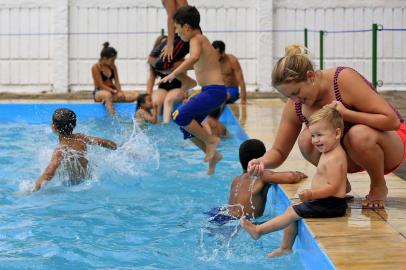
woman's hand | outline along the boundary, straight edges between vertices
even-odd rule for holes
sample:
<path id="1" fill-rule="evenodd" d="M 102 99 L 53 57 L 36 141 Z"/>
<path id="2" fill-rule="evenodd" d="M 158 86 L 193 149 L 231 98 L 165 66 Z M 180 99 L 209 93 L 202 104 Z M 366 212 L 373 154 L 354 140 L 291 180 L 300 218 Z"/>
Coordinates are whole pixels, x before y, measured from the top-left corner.
<path id="1" fill-rule="evenodd" d="M 170 74 L 161 79 L 158 83 L 159 84 L 163 83 L 170 82 L 175 79 L 175 75 L 174 77 L 173 73 L 170 73 Z"/>
<path id="2" fill-rule="evenodd" d="M 249 161 L 247 168 L 247 170 L 250 175 L 259 177 L 263 174 L 264 170 L 264 166 L 263 162 L 258 159 L 251 159 L 253 160 Z"/>
<path id="3" fill-rule="evenodd" d="M 168 44 L 162 49 L 160 57 L 161 57 L 163 61 L 168 60 L 166 61 L 171 62 L 173 59 L 173 43 L 169 44 Z"/>
<path id="4" fill-rule="evenodd" d="M 336 100 L 326 105 L 325 106 L 333 108 L 337 110 L 341 115 L 342 117 L 347 109 L 342 103 L 342 102 Z"/>

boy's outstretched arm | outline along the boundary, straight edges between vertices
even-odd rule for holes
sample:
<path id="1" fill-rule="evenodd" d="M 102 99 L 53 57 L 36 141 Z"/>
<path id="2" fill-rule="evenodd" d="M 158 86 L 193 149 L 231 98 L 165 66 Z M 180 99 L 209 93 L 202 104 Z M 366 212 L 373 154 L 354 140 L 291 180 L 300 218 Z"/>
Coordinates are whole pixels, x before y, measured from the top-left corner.
<path id="1" fill-rule="evenodd" d="M 89 136 L 81 134 L 82 138 L 85 142 L 85 143 L 98 145 L 100 146 L 114 150 L 118 149 L 117 148 L 117 144 L 114 142 L 110 140 L 97 137 Z"/>
<path id="2" fill-rule="evenodd" d="M 35 185 L 33 189 L 33 192 L 39 190 L 44 182 L 46 181 L 50 181 L 52 179 L 56 172 L 63 158 L 61 153 L 59 149 L 56 149 L 53 154 L 51 160 L 49 164 L 43 173 L 38 179 L 35 183 Z"/>
<path id="3" fill-rule="evenodd" d="M 307 175 L 303 173 L 298 171 L 280 172 L 275 172 L 267 170 L 265 170 L 261 177 L 262 182 L 270 184 L 276 183 L 274 184 L 295 184 L 308 177 Z"/>

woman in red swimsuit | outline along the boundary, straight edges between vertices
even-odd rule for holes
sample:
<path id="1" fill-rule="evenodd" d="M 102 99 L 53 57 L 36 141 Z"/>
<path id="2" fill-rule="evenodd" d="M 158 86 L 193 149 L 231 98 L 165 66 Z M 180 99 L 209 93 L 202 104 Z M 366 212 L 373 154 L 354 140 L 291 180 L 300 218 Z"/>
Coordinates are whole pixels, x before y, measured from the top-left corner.
<path id="1" fill-rule="evenodd" d="M 254 175 L 261 174 L 264 168 L 275 168 L 281 165 L 287 157 L 297 139 L 302 155 L 312 164 L 317 165 L 320 155 L 311 142 L 311 136 L 307 126 L 302 130 L 302 125 L 306 123 L 310 115 L 324 106 L 335 106 L 342 115 L 346 125 L 342 143 L 346 150 L 348 161 L 348 172 L 351 173 L 366 170 L 370 177 L 371 183 L 369 192 L 362 204 L 363 208 L 384 208 L 384 204 L 388 191 L 384 176 L 401 165 L 406 155 L 406 126 L 402 118 L 373 88 L 369 82 L 353 69 L 341 67 L 315 71 L 309 56 L 302 51 L 302 47 L 298 45 L 287 46 L 285 56 L 278 61 L 272 72 L 272 84 L 280 93 L 289 98 L 285 106 L 275 140 L 272 147 L 263 157 L 250 161 L 249 170 Z"/>

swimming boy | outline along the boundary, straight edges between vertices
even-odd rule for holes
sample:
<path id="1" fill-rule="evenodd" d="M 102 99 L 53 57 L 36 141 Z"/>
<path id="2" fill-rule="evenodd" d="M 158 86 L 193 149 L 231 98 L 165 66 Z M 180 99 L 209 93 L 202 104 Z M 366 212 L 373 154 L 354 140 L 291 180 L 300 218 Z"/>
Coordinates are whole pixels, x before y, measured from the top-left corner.
<path id="1" fill-rule="evenodd" d="M 220 63 L 222 75 L 227 89 L 227 103 L 233 103 L 240 98 L 240 89 L 241 91 L 241 103 L 245 104 L 247 102 L 246 91 L 246 86 L 241 66 L 236 56 L 229 53 L 225 53 L 225 43 L 220 40 L 215 40 L 212 44 L 216 50 L 218 55 L 218 59 Z"/>
<path id="2" fill-rule="evenodd" d="M 272 257 L 282 255 L 291 251 L 297 232 L 297 221 L 302 218 L 327 218 L 343 216 L 345 215 L 347 207 L 345 196 L 346 192 L 346 183 L 347 163 L 346 154 L 340 143 L 340 139 L 343 133 L 343 121 L 339 112 L 334 108 L 326 106 L 312 115 L 309 120 L 309 128 L 311 135 L 313 145 L 322 153 L 311 185 L 311 189 L 306 189 L 299 193 L 299 197 L 302 202 L 298 204 L 291 206 L 282 214 L 260 225 L 254 225 L 243 217 L 240 220 L 241 225 L 255 240 L 265 234 L 285 228 L 283 240 L 279 248 L 268 254 L 268 257 Z"/>
<path id="3" fill-rule="evenodd" d="M 201 124 L 204 119 L 209 113 L 222 105 L 226 100 L 226 90 L 223 80 L 219 63 L 214 49 L 207 38 L 202 33 L 199 25 L 200 21 L 200 15 L 197 9 L 192 6 L 186 6 L 178 9 L 173 18 L 175 22 L 175 28 L 177 32 L 184 41 L 189 41 L 190 45 L 190 56 L 181 64 L 167 76 L 161 79 L 160 83 L 171 81 L 176 78 L 179 74 L 184 74 L 188 69 L 193 67 L 195 71 L 197 81 L 202 87 L 202 92 L 194 96 L 185 103 L 172 114 L 173 119 L 181 128 L 184 133 L 184 139 L 192 138 L 193 143 L 206 153 L 204 161 L 209 163 L 208 175 L 214 173 L 215 167 L 222 157 L 220 153 L 216 151 L 217 146 L 220 141 L 218 137 L 208 134 Z"/>
<path id="4" fill-rule="evenodd" d="M 59 137 L 59 145 L 54 151 L 51 160 L 49 164 L 43 173 L 35 183 L 33 191 L 39 190 L 42 186 L 44 182 L 51 180 L 59 168 L 61 167 L 69 178 L 70 183 L 74 184 L 79 182 L 87 176 L 87 167 L 88 161 L 86 157 L 87 144 L 95 144 L 107 148 L 115 150 L 118 146 L 112 141 L 96 137 L 93 137 L 82 134 L 73 134 L 72 132 L 76 125 L 76 114 L 72 111 L 66 108 L 56 109 L 53 114 L 52 119 L 52 130 L 57 133 Z"/>
<path id="5" fill-rule="evenodd" d="M 262 141 L 255 139 L 249 139 L 241 144 L 239 150 L 239 159 L 243 170 L 243 174 L 239 176 L 235 176 L 230 188 L 229 205 L 227 208 L 216 208 L 206 213 L 213 217 L 210 222 L 221 225 L 232 219 L 236 219 L 244 216 L 248 218 L 257 218 L 263 215 L 267 199 L 267 195 L 269 188 L 272 184 L 295 184 L 308 176 L 300 172 L 274 172 L 266 170 L 258 179 L 252 179 L 247 171 L 248 162 L 252 159 L 260 157 L 265 154 L 266 150 L 264 143 Z"/>

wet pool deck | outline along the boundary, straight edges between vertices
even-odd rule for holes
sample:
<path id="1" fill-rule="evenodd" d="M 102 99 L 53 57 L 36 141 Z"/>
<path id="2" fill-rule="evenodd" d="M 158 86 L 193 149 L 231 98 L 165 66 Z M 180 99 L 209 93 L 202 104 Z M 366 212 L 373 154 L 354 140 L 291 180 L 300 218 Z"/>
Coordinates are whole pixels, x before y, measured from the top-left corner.
<path id="1" fill-rule="evenodd" d="M 366 269 L 387 270 L 406 269 L 406 163 L 394 173 L 386 177 L 389 190 L 388 199 L 385 210 L 361 210 L 361 200 L 367 193 L 369 189 L 369 179 L 367 173 L 350 174 L 349 178 L 353 189 L 354 201 L 350 203 L 350 209 L 345 217 L 332 219 L 306 219 L 309 228 L 321 247 L 331 259 L 337 269 L 348 269 L 361 270 Z M 250 94 L 256 99 L 251 98 L 248 105 L 235 104 L 230 107 L 250 138 L 258 138 L 265 142 L 267 148 L 271 146 L 277 129 L 284 103 L 277 94 L 269 94 L 264 98 L 256 94 Z M 87 103 L 92 102 L 90 93 L 51 95 L 38 95 L 17 95 L 0 93 L 0 103 Z M 288 159 L 278 170 L 300 170 L 311 176 L 315 173 L 315 168 L 303 159 L 296 144 Z M 383 94 L 388 100 L 394 103 L 404 117 L 406 116 L 406 92 L 388 92 Z M 292 185 L 282 185 L 283 190 L 292 201 L 296 201 L 295 194 L 310 185 L 310 179 L 298 184 Z"/>
<path id="2" fill-rule="evenodd" d="M 356 199 L 349 203 L 349 208 L 345 217 L 332 219 L 306 219 L 309 228 L 321 247 L 333 262 L 337 269 L 352 269 L 356 270 L 371 269 L 381 270 L 386 269 L 406 269 L 406 183 L 404 173 L 402 178 L 394 174 L 386 176 L 389 192 L 385 210 L 361 210 L 361 200 L 369 192 L 369 179 L 366 173 L 349 174 L 349 179 L 352 185 L 352 193 Z M 265 142 L 267 147 L 270 147 L 275 137 L 284 102 L 280 99 L 250 99 L 248 105 L 235 104 L 230 106 L 241 125 L 250 138 L 256 138 Z M 296 144 L 287 160 L 278 170 L 298 170 L 304 172 L 310 177 L 302 183 L 291 185 L 282 185 L 283 190 L 292 201 L 299 201 L 294 197 L 301 190 L 310 186 L 311 177 L 315 172 L 315 167 L 304 160 Z M 401 112 L 405 116 L 405 111 Z M 406 102 L 402 103 L 406 106 Z"/>

